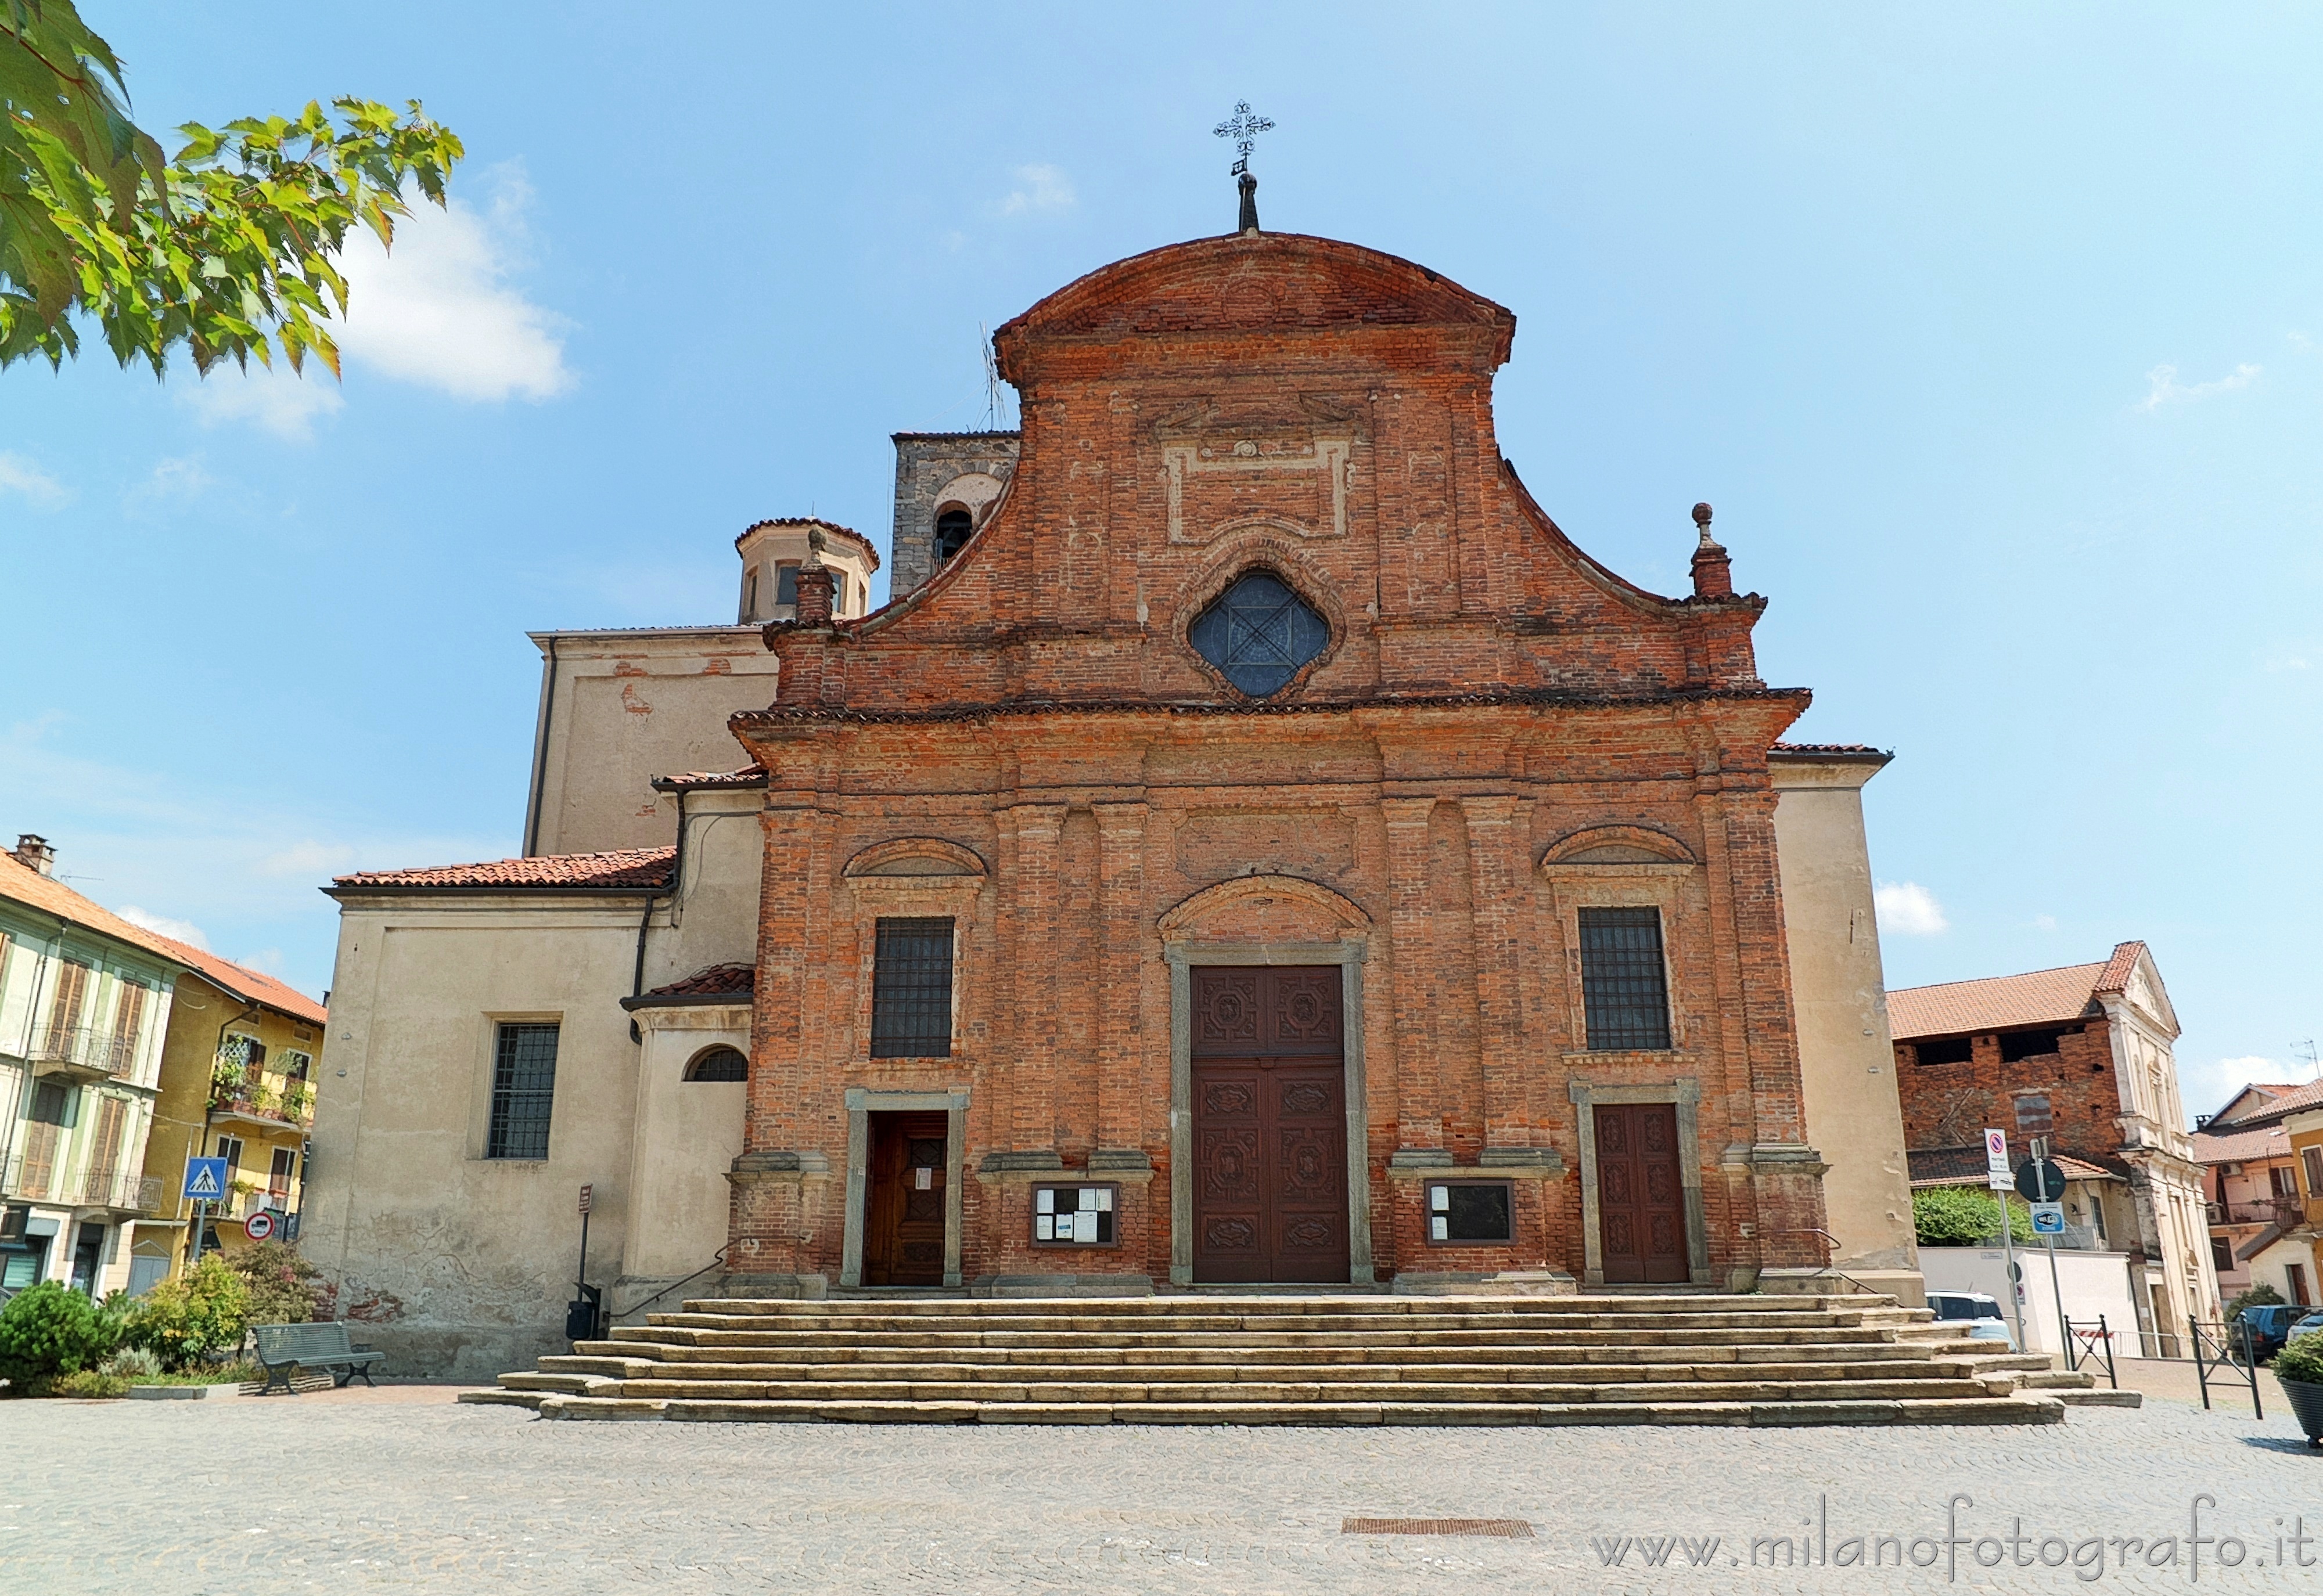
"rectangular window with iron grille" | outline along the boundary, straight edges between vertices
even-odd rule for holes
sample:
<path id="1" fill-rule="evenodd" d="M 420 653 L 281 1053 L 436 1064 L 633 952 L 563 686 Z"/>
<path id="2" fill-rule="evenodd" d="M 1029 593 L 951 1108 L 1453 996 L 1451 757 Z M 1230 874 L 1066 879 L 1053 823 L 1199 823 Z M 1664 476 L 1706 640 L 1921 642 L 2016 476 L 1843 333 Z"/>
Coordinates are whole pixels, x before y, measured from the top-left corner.
<path id="1" fill-rule="evenodd" d="M 1587 1050 L 1599 1051 L 1667 1050 L 1671 1044 L 1660 913 L 1657 908 L 1582 908 L 1578 912 Z"/>
<path id="2" fill-rule="evenodd" d="M 485 1153 L 488 1159 L 544 1160 L 547 1153 L 559 1027 L 556 1023 L 504 1023 L 498 1025 L 490 1119 Z"/>
<path id="3" fill-rule="evenodd" d="M 949 917 L 880 918 L 877 923 L 870 1052 L 874 1058 L 950 1057 L 950 1051 L 954 921 Z"/>

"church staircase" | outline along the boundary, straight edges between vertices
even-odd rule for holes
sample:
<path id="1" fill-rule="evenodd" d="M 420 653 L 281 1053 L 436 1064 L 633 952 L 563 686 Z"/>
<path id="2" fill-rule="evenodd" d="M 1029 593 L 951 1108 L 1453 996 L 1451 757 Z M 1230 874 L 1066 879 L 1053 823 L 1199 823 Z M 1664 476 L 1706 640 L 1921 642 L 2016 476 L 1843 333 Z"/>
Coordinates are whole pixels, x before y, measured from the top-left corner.
<path id="1" fill-rule="evenodd" d="M 1781 1295 L 1430 1298 L 1187 1295 L 1127 1299 L 700 1300 L 589 1343 L 459 1400 L 520 1404 L 553 1418 L 940 1423 L 1418 1425 L 1704 1424 L 1746 1426 L 2053 1423 L 2086 1377 L 2064 1376 L 2061 1389 L 2023 1389 L 2025 1380 L 2052 1378 L 2046 1357 L 1999 1354 L 1889 1298 Z"/>

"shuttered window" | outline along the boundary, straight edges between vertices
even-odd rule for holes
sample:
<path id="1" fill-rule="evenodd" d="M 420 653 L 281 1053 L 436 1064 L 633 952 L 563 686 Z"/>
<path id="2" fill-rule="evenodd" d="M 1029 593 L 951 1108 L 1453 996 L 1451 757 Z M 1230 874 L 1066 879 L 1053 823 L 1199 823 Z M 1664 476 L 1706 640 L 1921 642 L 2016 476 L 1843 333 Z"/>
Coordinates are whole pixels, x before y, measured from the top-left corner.
<path id="1" fill-rule="evenodd" d="M 877 922 L 870 1052 L 874 1058 L 950 1057 L 954 922 L 950 917 L 880 918 Z"/>
<path id="2" fill-rule="evenodd" d="M 493 1159 L 541 1160 L 547 1156 L 559 1027 L 553 1023 L 500 1023 L 497 1032 L 495 1062 L 486 1157 Z"/>
<path id="3" fill-rule="evenodd" d="M 2309 1197 L 2323 1198 L 2323 1148 L 2310 1146 L 2301 1150 L 2301 1157 L 2304 1167 Z"/>
<path id="4" fill-rule="evenodd" d="M 1578 911 L 1587 1049 L 1591 1050 L 1666 1050 L 1671 1046 L 1661 925 L 1657 908 L 1583 908 Z"/>

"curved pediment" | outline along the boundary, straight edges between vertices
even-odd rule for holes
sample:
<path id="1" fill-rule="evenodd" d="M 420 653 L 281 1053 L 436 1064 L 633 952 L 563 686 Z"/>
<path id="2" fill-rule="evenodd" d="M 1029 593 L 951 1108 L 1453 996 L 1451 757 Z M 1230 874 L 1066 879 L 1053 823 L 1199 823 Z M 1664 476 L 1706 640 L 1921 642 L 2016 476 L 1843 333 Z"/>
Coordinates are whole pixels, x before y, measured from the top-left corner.
<path id="1" fill-rule="evenodd" d="M 1551 844 L 1542 858 L 1543 865 L 1605 864 L 1696 864 L 1694 854 L 1678 839 L 1658 830 L 1624 825 L 1589 827 L 1568 833 Z"/>
<path id="2" fill-rule="evenodd" d="M 1072 282 L 1001 326 L 994 336 L 1004 376 L 1017 382 L 1027 344 L 1049 339 L 1113 339 L 1160 333 L 1235 333 L 1434 326 L 1490 329 L 1497 334 L 1492 364 L 1505 361 L 1516 318 L 1508 309 L 1413 261 L 1352 243 L 1297 234 L 1254 234 L 1203 239 L 1165 247 L 1107 265 Z"/>
<path id="3" fill-rule="evenodd" d="M 1335 940 L 1344 931 L 1367 931 L 1373 920 L 1352 898 L 1320 884 L 1282 875 L 1262 874 L 1233 878 L 1203 889 L 1180 901 L 1160 917 L 1158 928 L 1165 941 L 1195 934 L 1235 940 Z"/>
<path id="4" fill-rule="evenodd" d="M 962 845 L 933 837 L 906 837 L 878 843 L 862 850 L 850 858 L 841 873 L 849 878 L 883 877 L 983 876 L 987 871 L 982 857 Z"/>

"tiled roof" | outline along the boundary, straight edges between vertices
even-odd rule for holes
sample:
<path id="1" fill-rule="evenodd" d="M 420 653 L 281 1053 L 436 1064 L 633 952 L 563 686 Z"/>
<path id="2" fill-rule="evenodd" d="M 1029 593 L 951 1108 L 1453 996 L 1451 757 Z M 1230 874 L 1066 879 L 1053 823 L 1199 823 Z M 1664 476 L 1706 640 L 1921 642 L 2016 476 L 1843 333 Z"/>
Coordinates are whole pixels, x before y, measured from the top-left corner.
<path id="1" fill-rule="evenodd" d="M 206 980 L 244 1003 L 260 1004 L 317 1027 L 326 1024 L 327 1014 L 325 1006 L 274 977 L 170 938 L 157 938 L 173 950 L 173 957 L 189 965 Z"/>
<path id="2" fill-rule="evenodd" d="M 2323 1080 L 2286 1090 L 2273 1096 L 2262 1106 L 2243 1114 L 2231 1122 L 2222 1123 L 2214 1121 L 2205 1127 L 2207 1133 L 2217 1133 L 2275 1124 L 2290 1114 L 2323 1105 Z"/>
<path id="3" fill-rule="evenodd" d="M 188 963 L 178 950 L 182 945 L 127 922 L 54 878 L 25 866 L 10 854 L 0 850 L 0 897 L 11 899 L 45 913 L 124 942 L 171 962 Z"/>
<path id="4" fill-rule="evenodd" d="M 1914 1187 L 1929 1187 L 1985 1184 L 1988 1167 L 1982 1145 L 1971 1147 L 1907 1151 L 1907 1159 L 1910 1184 Z M 2104 1166 L 2059 1151 L 2051 1155 L 2070 1180 L 2119 1179 L 2125 1178 Z"/>
<path id="5" fill-rule="evenodd" d="M 738 548 L 755 533 L 767 528 L 820 528 L 827 534 L 832 534 L 856 546 L 855 553 L 868 559 L 870 570 L 877 571 L 880 563 L 876 548 L 868 537 L 851 528 L 815 518 L 769 518 L 754 522 L 739 534 L 735 541 Z"/>
<path id="6" fill-rule="evenodd" d="M 1816 744 L 1777 741 L 1770 746 L 1769 753 L 1776 756 L 1818 757 L 1876 757 L 1884 760 L 1892 757 L 1891 754 L 1870 745 L 1858 744 Z"/>
<path id="7" fill-rule="evenodd" d="M 2094 985 L 2094 991 L 2103 993 L 2118 993 L 2126 991 L 2139 959 L 2145 951 L 2145 945 L 2140 940 L 2130 940 L 2117 945 Z"/>
<path id="8" fill-rule="evenodd" d="M 545 856 L 415 869 L 357 873 L 335 878 L 334 891 L 359 891 L 387 889 L 567 889 L 611 890 L 666 887 L 675 848 L 666 846 L 575 855 Z"/>
<path id="9" fill-rule="evenodd" d="M 673 983 L 649 990 L 639 996 L 622 1000 L 622 1007 L 629 1009 L 748 999 L 755 988 L 755 967 L 746 963 L 724 963 L 709 966 Z"/>
<path id="10" fill-rule="evenodd" d="M 2006 977 L 1990 977 L 1888 992 L 1887 998 L 1891 1034 L 1897 1041 L 2080 1019 L 2089 1008 L 2098 978 L 2108 967 L 2103 964 L 2088 964 Z"/>
<path id="11" fill-rule="evenodd" d="M 2193 1155 L 2196 1160 L 2205 1165 L 2260 1161 L 2271 1158 L 2288 1158 L 2291 1152 L 2288 1133 L 2279 1123 L 2251 1129 L 2214 1133 L 2207 1129 L 2192 1133 Z"/>
<path id="12" fill-rule="evenodd" d="M 756 763 L 730 772 L 691 772 L 674 776 L 655 777 L 650 784 L 656 790 L 665 792 L 760 788 L 766 784 L 767 772 Z"/>

